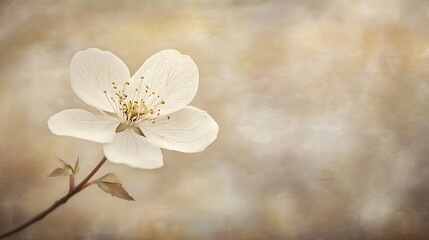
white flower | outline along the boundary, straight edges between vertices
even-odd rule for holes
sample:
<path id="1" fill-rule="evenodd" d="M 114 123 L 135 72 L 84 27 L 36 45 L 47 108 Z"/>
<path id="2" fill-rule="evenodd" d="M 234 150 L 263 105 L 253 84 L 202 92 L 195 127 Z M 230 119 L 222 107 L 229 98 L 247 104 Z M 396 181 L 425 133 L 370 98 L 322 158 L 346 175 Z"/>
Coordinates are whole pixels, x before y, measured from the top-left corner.
<path id="1" fill-rule="evenodd" d="M 104 152 L 108 160 L 115 163 L 121 163 L 134 167 L 150 169 L 163 166 L 161 148 L 189 153 L 202 151 L 217 138 L 218 125 L 206 112 L 188 105 L 192 100 L 197 92 L 199 75 L 197 67 L 190 57 L 182 54 L 175 50 L 163 50 L 150 57 L 131 78 L 128 68 L 120 59 L 110 52 L 97 49 L 89 49 L 77 53 L 72 59 L 70 68 L 71 82 L 72 89 L 83 101 L 99 110 L 97 114 L 78 109 L 65 110 L 54 115 L 48 120 L 49 129 L 56 135 L 69 136 L 96 142 L 103 143 Z"/>

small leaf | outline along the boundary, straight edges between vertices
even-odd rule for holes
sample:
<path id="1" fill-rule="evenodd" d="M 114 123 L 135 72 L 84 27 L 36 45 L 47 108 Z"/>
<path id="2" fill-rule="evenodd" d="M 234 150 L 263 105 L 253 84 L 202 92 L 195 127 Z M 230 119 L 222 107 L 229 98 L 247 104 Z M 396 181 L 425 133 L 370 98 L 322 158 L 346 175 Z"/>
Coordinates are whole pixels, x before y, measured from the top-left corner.
<path id="1" fill-rule="evenodd" d="M 77 158 L 73 172 L 73 174 L 77 174 L 79 172 L 80 168 L 80 162 L 79 158 Z"/>
<path id="2" fill-rule="evenodd" d="M 116 183 L 105 182 L 101 182 L 97 181 L 97 185 L 105 192 L 110 194 L 115 197 L 121 198 L 127 200 L 134 201 L 134 198 L 131 196 L 129 194 L 122 186 L 122 184 Z"/>
<path id="3" fill-rule="evenodd" d="M 131 196 L 129 194 L 122 186 L 118 177 L 113 173 L 109 173 L 104 176 L 100 178 L 95 181 L 100 188 L 105 192 L 110 194 L 115 197 L 121 198 L 127 200 L 134 201 L 134 198 Z"/>
<path id="4" fill-rule="evenodd" d="M 113 173 L 109 173 L 100 178 L 95 181 L 98 181 L 112 183 L 117 183 L 121 184 L 121 183 L 118 177 Z"/>
<path id="5" fill-rule="evenodd" d="M 73 171 L 73 170 L 72 166 L 68 164 L 68 163 L 61 159 L 62 158 L 57 157 L 59 161 L 63 163 L 64 169 L 67 169 L 71 171 L 72 173 Z"/>
<path id="6" fill-rule="evenodd" d="M 69 169 L 63 168 L 57 168 L 47 177 L 65 177 L 71 175 L 72 173 Z"/>

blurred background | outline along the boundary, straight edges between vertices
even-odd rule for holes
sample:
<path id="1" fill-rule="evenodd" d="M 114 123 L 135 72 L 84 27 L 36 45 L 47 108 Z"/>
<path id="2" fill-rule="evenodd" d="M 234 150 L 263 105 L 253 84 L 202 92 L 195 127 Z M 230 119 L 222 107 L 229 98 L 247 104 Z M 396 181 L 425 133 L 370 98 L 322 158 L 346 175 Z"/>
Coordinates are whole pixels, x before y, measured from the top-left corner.
<path id="1" fill-rule="evenodd" d="M 288 0 L 150 1 L 60 1 L 48 0 L 20 1 L 2 0 L 0 7 L 0 233 L 19 224 L 45 209 L 68 191 L 67 178 L 51 179 L 46 176 L 59 165 L 57 156 L 73 164 L 78 156 L 83 167 L 77 177 L 80 181 L 102 157 L 101 145 L 73 138 L 54 136 L 48 130 L 46 121 L 51 115 L 68 108 L 92 110 L 71 91 L 68 66 L 76 51 L 94 47 L 113 52 L 125 62 L 133 74 L 151 54 L 171 47 L 191 56 L 198 65 L 200 73 L 199 91 L 192 105 L 205 110 L 219 123 L 220 131 L 217 139 L 205 152 L 190 154 L 163 150 L 165 167 L 155 170 L 141 170 L 107 162 L 96 176 L 115 171 L 136 201 L 130 202 L 112 197 L 94 186 L 77 195 L 46 218 L 10 239 L 428 239 L 429 233 L 429 2 L 424 0 L 353 0 Z"/>

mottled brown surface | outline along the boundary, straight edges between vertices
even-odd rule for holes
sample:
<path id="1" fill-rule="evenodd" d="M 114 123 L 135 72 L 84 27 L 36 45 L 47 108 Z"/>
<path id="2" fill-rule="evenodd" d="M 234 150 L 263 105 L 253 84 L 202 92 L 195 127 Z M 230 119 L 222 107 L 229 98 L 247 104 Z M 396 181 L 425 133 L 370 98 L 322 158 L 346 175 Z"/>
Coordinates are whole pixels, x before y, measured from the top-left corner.
<path id="1" fill-rule="evenodd" d="M 82 161 L 81 179 L 102 156 L 101 145 L 76 139 L 51 135 L 45 123 L 50 115 L 67 108 L 89 108 L 71 91 L 69 80 L 69 63 L 74 53 L 92 46 L 111 51 L 123 59 L 133 73 L 152 54 L 162 49 L 173 48 L 193 57 L 200 70 L 200 87 L 192 105 L 207 110 L 220 125 L 219 137 L 205 152 L 192 154 L 164 151 L 165 166 L 159 170 L 147 171 L 109 163 L 103 167 L 99 175 L 113 170 L 136 201 L 130 202 L 111 197 L 95 187 L 84 191 L 44 220 L 11 239 L 428 239 L 429 232 L 429 2 L 422 0 L 379 0 L 357 1 L 329 0 L 241 1 L 125 1 L 0 1 L 0 216 L 0 232 L 15 226 L 48 206 L 67 191 L 67 179 L 50 179 L 46 177 L 58 164 L 55 155 L 71 162 L 79 156 Z"/>

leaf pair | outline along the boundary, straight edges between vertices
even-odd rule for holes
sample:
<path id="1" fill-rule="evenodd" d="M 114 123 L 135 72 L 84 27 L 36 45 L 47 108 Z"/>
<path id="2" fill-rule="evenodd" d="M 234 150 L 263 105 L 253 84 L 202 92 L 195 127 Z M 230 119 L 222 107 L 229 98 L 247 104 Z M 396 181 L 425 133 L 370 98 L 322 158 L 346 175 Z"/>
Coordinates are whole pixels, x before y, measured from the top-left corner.
<path id="1" fill-rule="evenodd" d="M 59 160 L 63 165 L 63 167 L 56 168 L 48 177 L 66 177 L 71 175 L 75 175 L 80 169 L 80 164 L 79 157 L 77 160 L 74 168 L 62 159 L 58 158 Z"/>

